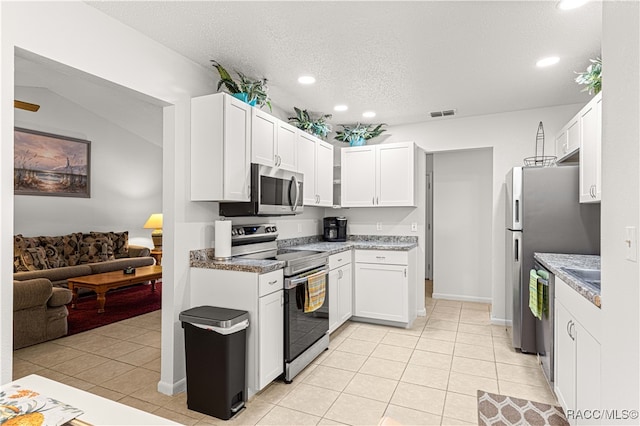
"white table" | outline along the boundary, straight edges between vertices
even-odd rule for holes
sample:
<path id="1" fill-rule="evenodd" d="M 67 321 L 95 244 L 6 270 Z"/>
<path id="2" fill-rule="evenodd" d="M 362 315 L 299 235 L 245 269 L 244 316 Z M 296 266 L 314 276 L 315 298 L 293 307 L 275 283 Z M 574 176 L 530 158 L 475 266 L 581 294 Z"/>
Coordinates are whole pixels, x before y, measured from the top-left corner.
<path id="1" fill-rule="evenodd" d="M 55 399 L 83 410 L 84 414 L 76 418 L 92 425 L 180 425 L 172 421 L 125 405 L 37 375 L 30 375 L 14 381 L 10 384 L 18 384 L 51 398 Z"/>

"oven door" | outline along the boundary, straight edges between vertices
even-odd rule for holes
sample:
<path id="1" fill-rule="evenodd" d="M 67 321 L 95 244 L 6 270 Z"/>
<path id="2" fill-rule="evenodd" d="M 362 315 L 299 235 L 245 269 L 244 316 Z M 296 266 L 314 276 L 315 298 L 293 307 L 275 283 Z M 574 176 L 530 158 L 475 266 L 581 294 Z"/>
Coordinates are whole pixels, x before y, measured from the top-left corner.
<path id="1" fill-rule="evenodd" d="M 257 164 L 252 164 L 252 190 L 256 193 L 252 193 L 252 197 L 257 203 L 257 215 L 276 215 L 299 214 L 303 212 L 303 174 Z"/>
<path id="2" fill-rule="evenodd" d="M 328 312 L 329 300 L 328 269 L 326 267 L 312 271 L 300 275 L 311 275 L 323 270 L 326 275 L 325 299 L 323 304 L 316 312 L 304 313 L 304 295 L 307 285 L 307 279 L 303 276 L 288 278 L 285 281 L 284 298 L 285 302 L 284 323 L 284 348 L 285 362 L 290 363 L 328 332 L 329 326 Z"/>

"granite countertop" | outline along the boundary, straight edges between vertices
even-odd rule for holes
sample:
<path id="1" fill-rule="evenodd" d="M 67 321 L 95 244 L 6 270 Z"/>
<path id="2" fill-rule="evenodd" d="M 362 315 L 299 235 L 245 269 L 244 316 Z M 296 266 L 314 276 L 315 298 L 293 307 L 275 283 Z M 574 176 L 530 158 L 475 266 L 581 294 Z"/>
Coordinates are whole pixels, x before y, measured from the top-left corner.
<path id="1" fill-rule="evenodd" d="M 559 254 L 551 253 L 535 253 L 534 258 L 543 264 L 551 272 L 596 306 L 601 308 L 601 294 L 600 289 L 565 272 L 562 267 L 600 270 L 600 256 L 595 255 Z"/>
<path id="2" fill-rule="evenodd" d="M 347 242 L 326 242 L 319 236 L 282 240 L 278 240 L 278 247 L 290 250 L 311 250 L 327 252 L 329 255 L 353 249 L 392 250 L 407 251 L 418 246 L 417 237 L 407 236 L 350 236 Z M 284 267 L 284 261 L 235 258 L 223 261 L 215 260 L 214 248 L 195 250 L 190 251 L 190 266 L 197 268 L 217 269 L 259 273 L 267 273 Z"/>

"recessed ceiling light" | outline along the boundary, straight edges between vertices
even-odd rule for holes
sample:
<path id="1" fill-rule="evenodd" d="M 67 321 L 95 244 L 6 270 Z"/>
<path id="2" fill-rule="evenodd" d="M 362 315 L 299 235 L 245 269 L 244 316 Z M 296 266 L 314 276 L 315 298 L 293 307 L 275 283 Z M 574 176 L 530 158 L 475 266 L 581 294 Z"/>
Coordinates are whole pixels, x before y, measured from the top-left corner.
<path id="1" fill-rule="evenodd" d="M 334 111 L 341 112 L 349 110 L 347 105 L 337 105 L 335 106 L 334 107 Z"/>
<path id="2" fill-rule="evenodd" d="M 588 0 L 562 0 L 557 4 L 557 8 L 563 10 L 568 10 L 577 8 L 582 6 L 588 2 Z"/>
<path id="3" fill-rule="evenodd" d="M 537 67 L 547 67 L 558 63 L 560 59 L 560 58 L 556 56 L 551 56 L 553 57 L 547 57 L 539 60 L 536 64 Z"/>
<path id="4" fill-rule="evenodd" d="M 312 84 L 316 82 L 316 80 L 313 76 L 305 75 L 306 76 L 301 76 L 298 78 L 298 82 L 301 84 L 308 85 Z"/>
<path id="5" fill-rule="evenodd" d="M 376 116 L 376 113 L 373 111 L 367 111 L 363 113 L 362 116 L 366 118 L 372 118 Z"/>

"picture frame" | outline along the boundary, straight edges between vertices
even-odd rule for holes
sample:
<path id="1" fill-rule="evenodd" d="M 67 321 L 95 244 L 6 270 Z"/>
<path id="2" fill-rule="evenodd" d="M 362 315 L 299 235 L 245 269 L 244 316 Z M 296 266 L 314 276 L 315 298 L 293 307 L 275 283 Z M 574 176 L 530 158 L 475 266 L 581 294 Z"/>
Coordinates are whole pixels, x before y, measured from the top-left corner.
<path id="1" fill-rule="evenodd" d="M 14 127 L 14 195 L 36 195 L 90 198 L 90 155 L 91 141 L 17 127 Z"/>

